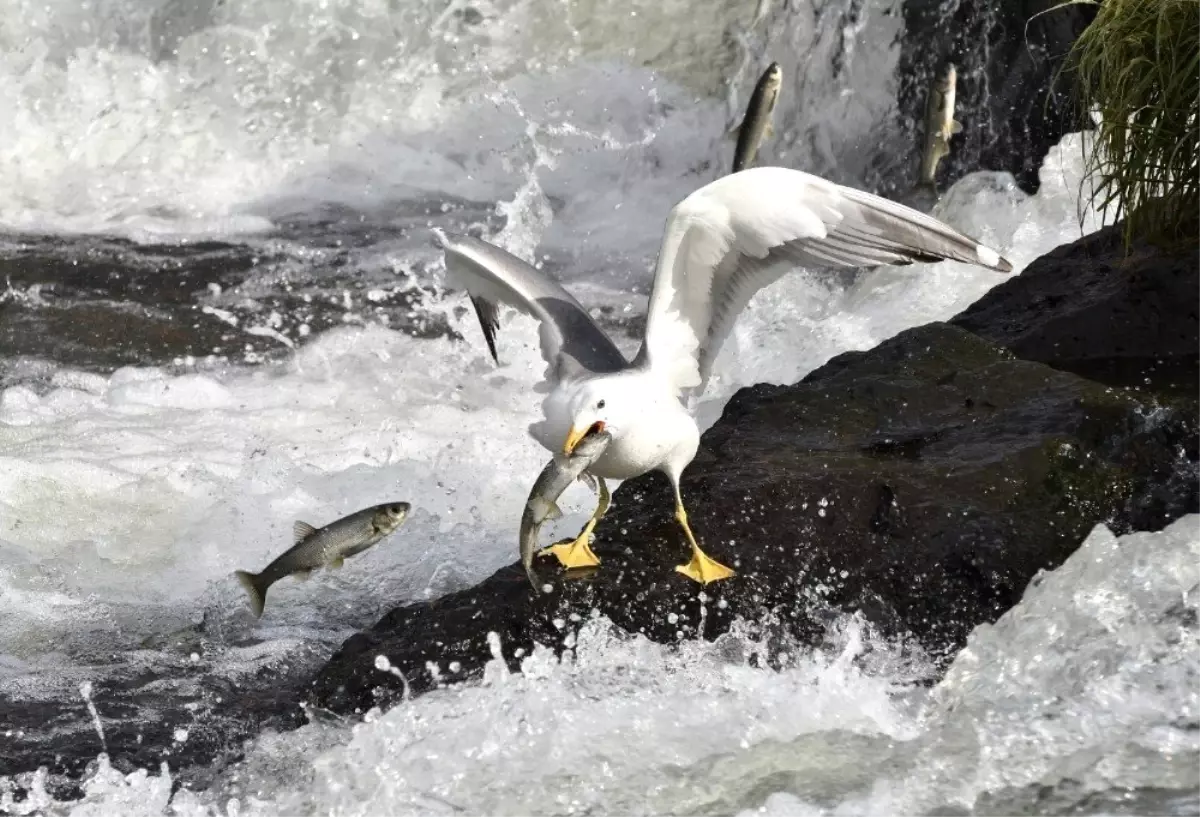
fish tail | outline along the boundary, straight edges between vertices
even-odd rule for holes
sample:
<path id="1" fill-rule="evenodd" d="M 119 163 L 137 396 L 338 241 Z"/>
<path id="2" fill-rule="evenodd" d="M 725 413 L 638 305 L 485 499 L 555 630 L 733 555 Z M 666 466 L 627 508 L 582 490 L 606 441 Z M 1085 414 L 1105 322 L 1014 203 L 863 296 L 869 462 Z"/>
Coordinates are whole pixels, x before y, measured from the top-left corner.
<path id="1" fill-rule="evenodd" d="M 534 588 L 536 590 L 540 589 L 541 585 L 535 570 L 530 562 L 524 565 L 527 576 L 531 584 Z"/>
<path id="2" fill-rule="evenodd" d="M 909 207 L 928 214 L 939 201 L 941 197 L 935 184 L 921 178 L 911 189 L 902 202 Z"/>
<path id="3" fill-rule="evenodd" d="M 260 618 L 263 612 L 266 594 L 269 583 L 263 581 L 261 574 L 255 574 L 239 570 L 234 574 L 247 593 L 252 611 L 256 618 Z"/>
<path id="4" fill-rule="evenodd" d="M 923 155 L 918 174 L 918 186 L 934 189 L 936 185 L 936 179 L 937 169 L 942 157 L 934 151 L 928 150 Z"/>

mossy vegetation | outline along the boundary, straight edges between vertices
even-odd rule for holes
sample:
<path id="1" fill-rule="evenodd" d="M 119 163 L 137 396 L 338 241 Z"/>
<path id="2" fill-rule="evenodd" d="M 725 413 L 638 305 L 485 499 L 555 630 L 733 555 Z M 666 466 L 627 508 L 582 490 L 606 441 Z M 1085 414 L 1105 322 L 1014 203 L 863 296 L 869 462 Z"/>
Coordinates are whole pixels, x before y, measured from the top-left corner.
<path id="1" fill-rule="evenodd" d="M 1126 249 L 1137 237 L 1172 245 L 1196 245 L 1200 214 L 1200 114 L 1200 0 L 1099 0 L 1097 16 L 1074 44 L 1065 68 L 1073 73 L 1079 101 L 1088 111 L 1097 110 L 1102 118 L 1086 160 L 1092 173 L 1091 190 L 1085 190 L 1093 205 L 1115 221 L 1123 219 Z"/>

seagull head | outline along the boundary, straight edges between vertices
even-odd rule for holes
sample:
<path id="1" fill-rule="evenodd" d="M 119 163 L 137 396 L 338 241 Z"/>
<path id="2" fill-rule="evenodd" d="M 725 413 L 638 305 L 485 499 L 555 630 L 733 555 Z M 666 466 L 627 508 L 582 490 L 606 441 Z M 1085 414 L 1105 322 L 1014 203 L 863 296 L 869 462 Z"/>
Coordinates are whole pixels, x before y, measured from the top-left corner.
<path id="1" fill-rule="evenodd" d="M 637 412 L 640 404 L 631 383 L 621 376 L 610 376 L 593 378 L 581 384 L 570 397 L 569 403 L 570 429 L 563 445 L 563 452 L 569 456 L 578 444 L 589 435 L 607 431 L 614 439 L 620 436 L 622 430 L 628 426 L 627 418 L 630 412 Z"/>

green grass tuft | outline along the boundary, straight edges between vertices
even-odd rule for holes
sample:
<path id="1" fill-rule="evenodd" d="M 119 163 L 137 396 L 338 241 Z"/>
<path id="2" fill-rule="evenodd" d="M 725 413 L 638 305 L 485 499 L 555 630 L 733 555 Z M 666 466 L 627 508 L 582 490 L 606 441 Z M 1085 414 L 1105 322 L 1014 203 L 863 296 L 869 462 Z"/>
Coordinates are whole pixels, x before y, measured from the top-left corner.
<path id="1" fill-rule="evenodd" d="M 1195 243 L 1200 215 L 1200 115 L 1200 0 L 1100 0 L 1096 17 L 1073 45 L 1066 67 L 1076 75 L 1079 102 L 1088 110 L 1098 110 L 1102 118 L 1086 160 L 1092 175 L 1091 203 L 1114 222 L 1123 219 L 1126 249 L 1138 237 L 1165 244 Z"/>

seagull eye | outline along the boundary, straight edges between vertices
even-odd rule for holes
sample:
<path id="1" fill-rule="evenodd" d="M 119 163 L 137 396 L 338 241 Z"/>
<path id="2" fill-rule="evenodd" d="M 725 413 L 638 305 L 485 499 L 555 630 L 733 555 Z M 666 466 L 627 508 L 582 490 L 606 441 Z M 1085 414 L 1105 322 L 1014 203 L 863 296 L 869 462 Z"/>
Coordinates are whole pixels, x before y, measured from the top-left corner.
<path id="1" fill-rule="evenodd" d="M 597 404 L 597 409 L 603 409 L 605 406 L 605 400 L 601 399 Z"/>

